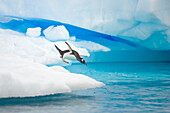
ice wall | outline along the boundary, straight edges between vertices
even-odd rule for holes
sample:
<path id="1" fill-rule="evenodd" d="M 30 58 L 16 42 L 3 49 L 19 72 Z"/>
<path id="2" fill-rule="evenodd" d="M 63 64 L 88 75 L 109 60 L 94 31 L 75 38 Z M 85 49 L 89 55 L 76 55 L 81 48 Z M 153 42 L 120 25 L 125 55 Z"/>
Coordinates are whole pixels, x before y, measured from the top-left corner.
<path id="1" fill-rule="evenodd" d="M 72 24 L 78 26 L 86 28 L 92 30 L 112 35 L 119 36 L 148 47 L 155 50 L 164 50 L 170 49 L 169 43 L 170 41 L 170 17 L 169 13 L 170 9 L 170 1 L 168 0 L 109 0 L 92 0 L 94 1 L 88 0 L 51 0 L 50 1 L 44 0 L 5 0 L 0 0 L 0 15 L 9 15 L 27 17 L 36 17 L 42 18 L 51 19 Z"/>
<path id="2" fill-rule="evenodd" d="M 25 45 L 25 38 L 12 38 L 16 42 L 21 42 L 21 44 L 12 43 L 13 47 L 22 51 L 18 53 L 23 57 L 32 58 L 37 62 L 45 64 L 57 63 L 56 55 L 55 55 L 56 51 L 52 42 L 54 42 L 64 50 L 69 48 L 64 42 L 62 43 L 59 42 L 60 40 L 67 41 L 71 44 L 72 48 L 78 51 L 81 55 L 85 56 L 89 56 L 87 49 L 90 53 L 90 57 L 84 59 L 88 62 L 121 62 L 148 61 L 170 61 L 170 50 L 153 50 L 127 40 L 117 37 L 113 36 L 92 31 L 75 26 L 55 21 L 48 20 L 44 19 L 36 19 L 38 18 L 27 19 L 15 17 L 8 17 L 10 16 L 4 17 L 2 16 L 0 19 L 0 27 L 4 29 L 9 29 L 23 33 L 22 35 L 27 35 L 30 37 L 26 37 L 26 41 L 27 39 L 30 45 L 32 40 L 36 45 L 40 46 L 36 50 L 34 46 L 29 46 L 21 47 Z M 6 43 L 11 43 L 11 40 L 6 40 L 9 36 L 7 38 L 3 38 L 7 36 L 2 36 L 2 42 L 6 41 Z M 19 52 L 11 51 L 13 53 L 17 53 Z M 41 37 L 37 37 L 37 35 L 41 35 Z M 6 45 L 3 47 L 7 48 Z M 17 46 L 15 45 L 19 45 L 19 47 Z M 152 44 L 147 43 L 150 45 Z M 38 54 L 41 53 L 41 55 Z M 60 61 L 61 64 L 61 58 Z M 68 35 L 69 32 L 69 37 Z"/>

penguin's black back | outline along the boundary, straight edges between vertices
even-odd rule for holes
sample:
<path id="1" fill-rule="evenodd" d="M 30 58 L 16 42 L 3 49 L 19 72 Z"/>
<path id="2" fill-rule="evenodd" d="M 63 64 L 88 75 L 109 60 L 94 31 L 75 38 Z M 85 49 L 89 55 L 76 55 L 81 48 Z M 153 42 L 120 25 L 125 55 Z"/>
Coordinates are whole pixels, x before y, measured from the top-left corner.
<path id="1" fill-rule="evenodd" d="M 63 56 L 64 54 L 70 52 L 69 50 L 63 50 L 65 51 L 61 51 L 61 53 L 60 53 L 63 58 Z"/>
<path id="2" fill-rule="evenodd" d="M 74 50 L 73 49 L 71 54 L 75 56 L 77 60 L 79 60 L 80 62 L 81 58 L 78 52 Z"/>

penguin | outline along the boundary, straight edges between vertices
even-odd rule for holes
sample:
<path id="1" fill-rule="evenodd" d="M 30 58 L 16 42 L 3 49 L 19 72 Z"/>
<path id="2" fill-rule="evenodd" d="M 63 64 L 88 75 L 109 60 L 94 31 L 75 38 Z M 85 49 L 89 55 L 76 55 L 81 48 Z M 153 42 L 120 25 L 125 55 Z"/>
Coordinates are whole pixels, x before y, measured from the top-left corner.
<path id="1" fill-rule="evenodd" d="M 82 63 L 86 65 L 87 65 L 84 59 L 80 57 L 79 53 L 71 48 L 71 46 L 66 42 L 65 42 L 67 45 L 69 49 L 67 50 L 63 50 L 63 51 L 60 49 L 54 44 L 54 45 L 59 52 L 61 56 L 59 57 L 63 59 L 63 62 L 68 63 L 70 62 L 68 62 L 64 59 L 73 60 L 77 60 Z"/>

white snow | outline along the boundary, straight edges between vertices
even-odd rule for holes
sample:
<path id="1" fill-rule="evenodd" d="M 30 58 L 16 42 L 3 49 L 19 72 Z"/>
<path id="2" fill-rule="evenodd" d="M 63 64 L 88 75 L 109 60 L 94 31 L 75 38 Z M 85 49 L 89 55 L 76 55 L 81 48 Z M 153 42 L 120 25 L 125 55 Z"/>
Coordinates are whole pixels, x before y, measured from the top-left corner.
<path id="1" fill-rule="evenodd" d="M 6 55 L 1 54 L 0 57 L 1 64 L 0 67 L 0 98 L 9 97 L 17 97 L 36 96 L 45 95 L 59 93 L 70 92 L 73 90 L 92 88 L 103 86 L 104 84 L 93 79 L 83 75 L 70 73 L 60 67 L 48 67 L 44 65 L 30 61 L 28 60 L 15 55 L 9 54 L 4 54 Z"/>
<path id="2" fill-rule="evenodd" d="M 54 43 L 51 42 L 42 37 L 35 38 L 26 36 L 20 33 L 9 30 L 0 29 L 0 46 L 1 44 L 0 53 L 0 63 L 1 61 L 0 70 L 0 98 L 7 97 L 18 97 L 35 96 L 59 93 L 69 92 L 73 90 L 92 88 L 103 86 L 104 84 L 95 80 L 84 75 L 70 73 L 69 71 L 60 66 L 56 66 L 48 67 L 43 64 L 54 64 L 63 65 L 63 63 L 58 52 L 54 46 Z M 75 46 L 69 42 L 69 43 L 74 49 L 87 56 L 90 56 L 87 50 L 83 48 L 79 48 Z M 68 48 L 64 41 L 55 42 L 56 45 L 64 49 L 68 49 Z"/>
<path id="3" fill-rule="evenodd" d="M 47 64 L 53 64 L 62 63 L 62 61 L 58 52 L 54 46 L 54 45 L 55 44 L 47 40 L 43 37 L 35 38 L 29 37 L 24 35 L 10 30 L 6 30 L 0 29 L 0 41 L 1 49 L 0 53 L 9 53 L 17 55 L 21 57 L 26 58 L 30 60 L 38 63 Z M 82 55 L 87 56 L 91 56 L 85 48 L 79 48 L 70 43 L 71 47 Z M 64 41 L 59 41 L 57 42 L 54 43 L 62 50 L 67 50 L 68 48 Z"/>
<path id="4" fill-rule="evenodd" d="M 39 37 L 41 34 L 41 28 L 39 27 L 35 27 L 37 28 L 28 28 L 26 34 L 27 35 L 31 37 Z"/>
<path id="5" fill-rule="evenodd" d="M 44 34 L 47 39 L 51 41 L 63 40 L 67 40 L 70 39 L 69 34 L 67 30 L 64 26 L 60 26 L 54 27 L 55 26 L 51 26 L 49 27 L 43 31 Z"/>

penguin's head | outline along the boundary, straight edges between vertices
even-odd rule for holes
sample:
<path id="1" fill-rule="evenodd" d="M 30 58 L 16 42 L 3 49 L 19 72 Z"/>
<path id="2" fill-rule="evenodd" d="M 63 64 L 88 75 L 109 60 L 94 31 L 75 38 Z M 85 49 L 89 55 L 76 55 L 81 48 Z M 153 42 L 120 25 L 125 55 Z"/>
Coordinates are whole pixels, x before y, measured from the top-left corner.
<path id="1" fill-rule="evenodd" d="M 86 65 L 87 65 L 84 59 L 82 57 L 80 60 L 81 64 L 82 63 Z"/>

